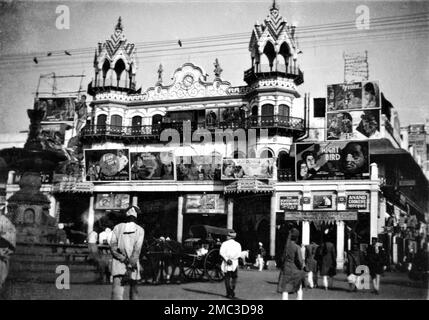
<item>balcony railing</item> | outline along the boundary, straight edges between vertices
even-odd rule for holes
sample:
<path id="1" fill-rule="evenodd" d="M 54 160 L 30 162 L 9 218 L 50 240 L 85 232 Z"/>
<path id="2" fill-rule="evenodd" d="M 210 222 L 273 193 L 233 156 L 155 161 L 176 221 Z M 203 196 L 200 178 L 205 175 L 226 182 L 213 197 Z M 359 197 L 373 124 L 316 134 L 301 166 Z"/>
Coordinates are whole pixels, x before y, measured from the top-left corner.
<path id="1" fill-rule="evenodd" d="M 240 128 L 244 129 L 257 128 L 275 128 L 293 130 L 301 132 L 305 130 L 303 119 L 299 118 L 274 115 L 276 116 L 252 116 L 246 119 L 231 121 L 195 122 L 190 122 L 191 131 L 194 131 L 198 129 L 205 129 L 212 131 L 219 129 L 225 130 L 230 129 L 235 130 Z M 163 130 L 170 129 L 174 129 L 183 134 L 183 123 L 177 122 L 165 123 L 149 125 L 131 126 L 103 125 L 87 125 L 83 130 L 83 135 L 87 137 L 94 136 L 127 137 L 133 138 L 134 137 L 150 138 L 157 139 Z"/>

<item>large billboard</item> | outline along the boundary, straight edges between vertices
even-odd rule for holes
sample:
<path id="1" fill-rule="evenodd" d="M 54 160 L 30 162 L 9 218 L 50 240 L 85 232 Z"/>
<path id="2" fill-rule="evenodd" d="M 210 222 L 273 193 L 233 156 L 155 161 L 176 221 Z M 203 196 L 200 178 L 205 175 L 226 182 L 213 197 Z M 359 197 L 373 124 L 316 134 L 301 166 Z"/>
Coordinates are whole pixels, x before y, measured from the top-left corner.
<path id="1" fill-rule="evenodd" d="M 224 158 L 222 165 L 222 180 L 250 179 L 271 179 L 273 176 L 273 168 L 274 162 L 272 158 L 239 158 L 241 159 Z"/>
<path id="2" fill-rule="evenodd" d="M 326 129 L 326 140 L 362 140 L 380 137 L 380 93 L 379 86 L 377 81 L 370 81 L 368 82 L 362 82 L 328 85 L 327 90 Z"/>
<path id="3" fill-rule="evenodd" d="M 368 141 L 331 141 L 333 142 L 310 143 L 296 143 L 296 174 L 297 180 L 301 180 L 354 179 L 369 179 L 370 174 L 369 169 L 369 145 Z"/>
<path id="4" fill-rule="evenodd" d="M 204 181 L 215 181 L 221 179 L 221 174 L 222 156 L 219 154 L 214 154 L 210 155 L 188 156 L 182 156 L 176 157 L 176 163 L 177 181 L 193 181 L 197 180 Z"/>
<path id="5" fill-rule="evenodd" d="M 45 110 L 45 115 L 43 121 L 74 121 L 75 105 L 75 97 L 50 97 L 48 98 L 39 98 L 39 106 Z"/>
<path id="6" fill-rule="evenodd" d="M 130 152 L 131 162 L 131 180 L 174 180 L 174 156 L 172 151 L 167 151 L 163 152 Z"/>
<path id="7" fill-rule="evenodd" d="M 100 150 L 84 150 L 85 158 L 86 181 L 125 181 L 129 180 L 129 154 L 128 149 L 104 149 Z"/>
<path id="8" fill-rule="evenodd" d="M 186 196 L 185 211 L 187 213 L 191 213 L 212 214 L 225 214 L 225 202 L 224 198 L 221 198 L 219 194 L 189 194 Z"/>

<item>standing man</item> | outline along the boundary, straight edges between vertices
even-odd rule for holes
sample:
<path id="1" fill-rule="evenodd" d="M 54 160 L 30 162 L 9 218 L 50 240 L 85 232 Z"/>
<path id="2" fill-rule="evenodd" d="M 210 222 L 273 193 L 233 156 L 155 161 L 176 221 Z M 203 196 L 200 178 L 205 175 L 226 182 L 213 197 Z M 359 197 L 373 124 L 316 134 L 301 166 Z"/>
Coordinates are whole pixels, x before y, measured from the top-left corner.
<path id="1" fill-rule="evenodd" d="M 0 299 L 2 299 L 3 292 L 5 291 L 4 287 L 9 270 L 9 261 L 11 256 L 15 250 L 16 244 L 16 230 L 14 226 L 11 222 L 3 213 L 3 208 L 0 207 Z"/>
<path id="2" fill-rule="evenodd" d="M 223 242 L 220 248 L 220 254 L 223 260 L 221 265 L 221 269 L 225 276 L 226 298 L 234 298 L 235 294 L 234 290 L 236 285 L 238 269 L 238 260 L 241 254 L 241 245 L 234 240 L 236 236 L 235 231 L 231 230 L 227 236 L 227 241 Z"/>
<path id="3" fill-rule="evenodd" d="M 119 224 L 114 227 L 110 245 L 113 257 L 112 268 L 113 283 L 112 294 L 112 300 L 123 300 L 124 286 L 128 284 L 130 285 L 130 299 L 135 301 L 138 297 L 137 281 L 140 280 L 140 271 L 141 267 L 139 261 L 140 254 L 144 238 L 144 229 L 137 224 L 137 214 L 141 213 L 140 209 L 136 206 L 131 206 L 126 211 L 127 221 Z"/>

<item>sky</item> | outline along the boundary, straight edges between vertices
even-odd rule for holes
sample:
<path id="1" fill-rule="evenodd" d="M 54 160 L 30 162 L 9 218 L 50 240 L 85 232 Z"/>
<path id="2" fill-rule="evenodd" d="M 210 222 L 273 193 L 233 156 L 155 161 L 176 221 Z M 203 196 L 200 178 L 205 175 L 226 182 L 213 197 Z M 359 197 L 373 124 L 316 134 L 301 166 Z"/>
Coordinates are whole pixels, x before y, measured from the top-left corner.
<path id="1" fill-rule="evenodd" d="M 242 73 L 252 65 L 248 45 L 255 21 L 262 22 L 268 15 L 273 0 L 227 1 L 170 1 L 166 0 L 118 1 L 0 1 L 0 133 L 14 133 L 28 129 L 29 123 L 26 110 L 33 107 L 34 94 L 41 74 L 71 75 L 86 74 L 81 86 L 85 89 L 94 75 L 93 64 L 94 52 L 98 42 L 104 42 L 113 33 L 118 17 L 122 17 L 124 32 L 129 42 L 137 43 L 138 70 L 137 75 L 137 86 L 145 90 L 156 83 L 158 65 L 162 63 L 164 71 L 164 84 L 168 84 L 175 70 L 184 63 L 191 62 L 203 68 L 209 75 L 209 81 L 213 80 L 214 61 L 217 57 L 223 70 L 222 79 L 228 81 L 234 86 L 245 85 Z M 422 123 L 429 118 L 429 89 L 429 28 L 428 23 L 429 1 L 293 1 L 277 0 L 280 12 L 287 22 L 297 26 L 297 37 L 303 53 L 299 55 L 298 61 L 304 73 L 304 84 L 298 87 L 301 94 L 309 92 L 311 97 L 326 97 L 327 84 L 341 83 L 344 79 L 343 53 L 368 51 L 369 73 L 370 80 L 378 80 L 382 91 L 398 111 L 402 127 L 411 123 Z M 361 4 L 369 9 L 369 29 L 361 30 L 354 26 L 359 14 L 355 11 Z M 69 29 L 59 29 L 56 22 L 61 13 L 55 12 L 61 4 L 68 7 L 70 15 Z M 65 91 L 74 91 L 79 89 L 79 78 L 57 82 L 58 89 Z M 40 84 L 39 91 L 48 90 L 52 82 L 44 78 Z M 343 23 L 349 23 L 349 27 L 343 29 L 331 27 Z M 184 43 L 181 49 L 177 44 L 178 38 Z M 72 56 L 65 55 L 64 50 L 71 52 Z M 33 63 L 33 57 L 37 57 L 38 64 Z M 53 52 L 49 58 L 46 52 Z M 415 14 L 421 15 L 413 20 Z"/>

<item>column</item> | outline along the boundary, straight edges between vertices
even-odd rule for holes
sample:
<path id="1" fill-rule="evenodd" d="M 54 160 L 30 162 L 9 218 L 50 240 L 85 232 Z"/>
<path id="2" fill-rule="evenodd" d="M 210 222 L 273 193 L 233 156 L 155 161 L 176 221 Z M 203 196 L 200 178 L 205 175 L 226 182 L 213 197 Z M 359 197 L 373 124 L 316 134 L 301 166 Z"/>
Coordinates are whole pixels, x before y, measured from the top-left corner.
<path id="1" fill-rule="evenodd" d="M 378 207 L 378 190 L 371 190 L 370 199 L 370 238 L 369 240 L 371 244 L 371 238 L 376 238 L 378 235 Z"/>
<path id="2" fill-rule="evenodd" d="M 227 228 L 229 229 L 233 229 L 233 200 L 232 198 L 228 198 L 227 203 Z"/>
<path id="3" fill-rule="evenodd" d="M 277 203 L 276 194 L 274 191 L 271 198 L 270 211 L 270 255 L 273 259 L 275 256 L 276 234 L 276 208 Z"/>
<path id="4" fill-rule="evenodd" d="M 337 269 L 342 269 L 344 264 L 344 221 L 338 221 L 336 222 L 337 226 L 337 249 L 336 247 L 337 253 Z"/>
<path id="5" fill-rule="evenodd" d="M 138 206 L 138 196 L 133 196 L 132 199 L 132 205 L 134 206 Z"/>
<path id="6" fill-rule="evenodd" d="M 94 211 L 94 196 L 92 195 L 91 194 L 90 198 L 88 214 L 88 228 L 87 230 L 88 236 L 93 230 L 95 216 Z"/>
<path id="7" fill-rule="evenodd" d="M 178 200 L 178 208 L 177 227 L 177 240 L 178 242 L 182 242 L 183 232 L 183 195 L 179 195 Z"/>
<path id="8" fill-rule="evenodd" d="M 302 244 L 306 245 L 310 244 L 310 222 L 308 221 L 302 221 Z"/>

